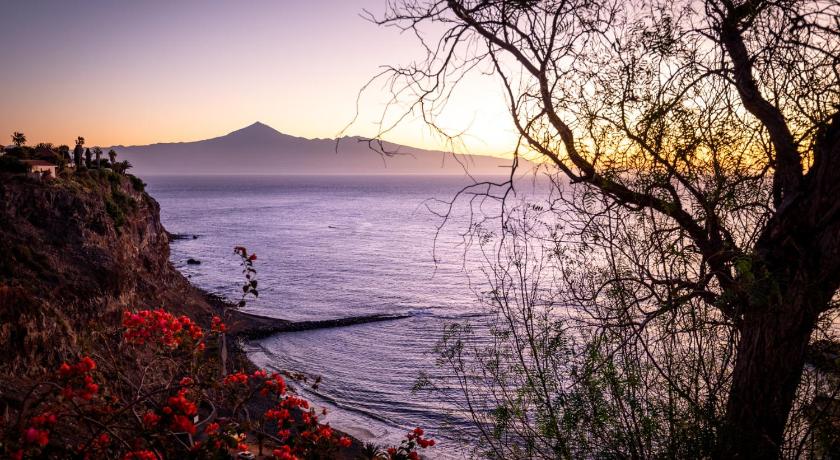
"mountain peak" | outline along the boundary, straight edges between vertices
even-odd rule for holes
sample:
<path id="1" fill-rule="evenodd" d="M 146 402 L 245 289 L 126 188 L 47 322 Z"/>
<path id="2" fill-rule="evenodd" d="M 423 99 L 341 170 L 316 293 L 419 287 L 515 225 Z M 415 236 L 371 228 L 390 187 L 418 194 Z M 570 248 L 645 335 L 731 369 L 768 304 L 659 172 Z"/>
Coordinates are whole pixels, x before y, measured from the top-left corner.
<path id="1" fill-rule="evenodd" d="M 252 124 L 238 130 L 232 132 L 229 134 L 240 133 L 261 133 L 280 134 L 280 132 L 270 126 L 258 121 L 257 121 Z"/>
<path id="2" fill-rule="evenodd" d="M 225 140 L 228 142 L 240 142 L 244 146 L 255 142 L 264 144 L 277 141 L 276 140 L 289 137 L 289 136 L 278 131 L 270 126 L 260 122 L 255 123 L 229 133 L 216 139 Z"/>

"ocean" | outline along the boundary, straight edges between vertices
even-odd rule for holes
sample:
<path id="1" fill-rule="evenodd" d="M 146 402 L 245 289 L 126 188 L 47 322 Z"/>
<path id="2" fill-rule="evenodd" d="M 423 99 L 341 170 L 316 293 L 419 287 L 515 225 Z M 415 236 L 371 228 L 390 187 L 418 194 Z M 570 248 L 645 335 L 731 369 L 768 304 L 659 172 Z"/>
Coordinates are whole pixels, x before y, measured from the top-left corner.
<path id="1" fill-rule="evenodd" d="M 150 194 L 160 203 L 162 223 L 171 233 L 196 236 L 171 242 L 171 262 L 198 287 L 238 301 L 242 278 L 233 247 L 241 245 L 258 255 L 259 300 L 249 301 L 245 311 L 290 320 L 317 320 L 379 313 L 411 315 L 404 319 L 345 327 L 281 334 L 248 344 L 249 357 L 261 367 L 298 372 L 323 379 L 317 390 L 298 384 L 300 393 L 330 411 L 326 421 L 363 439 L 383 445 L 397 443 L 405 432 L 419 425 L 439 441 L 431 458 L 459 458 L 468 450 L 452 436 L 453 428 L 470 430 L 466 417 L 457 410 L 457 401 L 440 401 L 427 394 L 411 392 L 422 371 L 433 376 L 445 376 L 448 370 L 436 366 L 432 349 L 443 333 L 444 324 L 455 321 L 481 321 L 483 314 L 476 297 L 482 293 L 481 259 L 464 238 L 471 220 L 499 212 L 494 202 L 470 203 L 468 196 L 457 201 L 445 226 L 440 214 L 448 210 L 446 203 L 471 179 L 451 176 L 162 176 L 145 178 Z M 198 259 L 201 265 L 187 265 L 188 258 Z"/>

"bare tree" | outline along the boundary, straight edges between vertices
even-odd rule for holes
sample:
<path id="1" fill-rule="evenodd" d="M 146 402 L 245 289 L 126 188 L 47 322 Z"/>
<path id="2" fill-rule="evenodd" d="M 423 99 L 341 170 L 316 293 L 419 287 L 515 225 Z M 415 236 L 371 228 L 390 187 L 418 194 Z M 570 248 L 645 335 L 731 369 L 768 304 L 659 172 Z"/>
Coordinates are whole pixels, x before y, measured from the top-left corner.
<path id="1" fill-rule="evenodd" d="M 802 376 L 808 344 L 822 319 L 835 308 L 840 278 L 840 6 L 836 0 L 796 1 L 735 0 L 613 2 L 606 0 L 405 0 L 392 3 L 386 16 L 376 21 L 415 32 L 427 54 L 425 61 L 386 73 L 396 91 L 416 95 L 415 109 L 432 123 L 458 80 L 475 69 L 492 71 L 504 85 L 511 119 L 525 145 L 566 178 L 564 210 L 579 248 L 597 241 L 605 249 L 591 271 L 577 270 L 563 275 L 586 274 L 575 287 L 566 285 L 567 301 L 578 301 L 601 331 L 614 331 L 612 356 L 627 352 L 632 343 L 669 385 L 674 397 L 702 407 L 713 419 L 720 405 L 721 421 L 714 421 L 714 456 L 737 458 L 778 458 Z M 656 352 L 656 345 L 686 339 L 680 326 L 696 317 L 701 318 L 704 347 L 685 345 L 695 370 L 709 378 L 687 395 L 677 354 Z"/>

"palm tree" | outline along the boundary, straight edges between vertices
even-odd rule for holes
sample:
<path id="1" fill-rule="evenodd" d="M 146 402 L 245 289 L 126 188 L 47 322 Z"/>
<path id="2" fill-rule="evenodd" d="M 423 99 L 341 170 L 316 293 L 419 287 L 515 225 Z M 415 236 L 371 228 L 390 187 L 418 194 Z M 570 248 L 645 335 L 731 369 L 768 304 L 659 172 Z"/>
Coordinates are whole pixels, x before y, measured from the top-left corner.
<path id="1" fill-rule="evenodd" d="M 21 132 L 14 132 L 12 136 L 12 140 L 15 146 L 19 147 L 23 146 L 26 142 L 26 136 Z"/>
<path id="2" fill-rule="evenodd" d="M 95 156 L 96 166 L 98 170 L 100 167 L 100 160 L 102 152 L 101 148 L 97 146 L 95 146 L 93 150 L 93 152 Z"/>
<path id="3" fill-rule="evenodd" d="M 84 146 L 85 142 L 85 138 L 81 136 L 78 136 L 75 142 L 77 146 Z"/>
<path id="4" fill-rule="evenodd" d="M 118 154 L 114 151 L 116 150 L 111 149 L 108 153 L 109 160 L 112 166 L 115 164 L 117 155 Z"/>
<path id="5" fill-rule="evenodd" d="M 81 161 L 84 150 L 81 144 L 77 141 L 76 145 L 73 151 L 73 161 L 77 169 L 81 167 Z M 83 143 L 83 138 L 78 138 L 82 140 Z"/>

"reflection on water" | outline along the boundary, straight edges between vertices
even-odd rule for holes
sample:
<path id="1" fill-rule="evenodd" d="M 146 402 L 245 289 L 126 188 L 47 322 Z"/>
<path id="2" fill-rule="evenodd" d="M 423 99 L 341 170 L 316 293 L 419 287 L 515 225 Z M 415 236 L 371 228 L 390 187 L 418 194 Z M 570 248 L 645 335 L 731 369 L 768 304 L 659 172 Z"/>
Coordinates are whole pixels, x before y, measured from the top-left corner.
<path id="1" fill-rule="evenodd" d="M 478 309 L 469 274 L 475 275 L 479 261 L 465 249 L 462 233 L 468 228 L 469 216 L 466 199 L 453 209 L 452 220 L 434 240 L 440 219 L 427 208 L 430 198 L 451 199 L 469 180 L 465 177 L 157 177 L 147 178 L 150 193 L 160 202 L 163 224 L 171 233 L 194 234 L 199 238 L 173 241 L 171 260 L 201 288 L 237 299 L 240 269 L 231 249 L 240 244 L 258 254 L 260 298 L 247 306 L 251 312 L 294 320 L 324 319 L 375 313 L 411 313 L 409 319 L 279 335 L 251 344 L 251 357 L 261 366 L 298 371 L 325 377 L 317 393 L 307 392 L 307 396 L 334 410 L 327 420 L 336 426 L 383 444 L 397 442 L 405 430 L 422 425 L 436 438 L 446 440 L 446 432 L 439 429 L 446 413 L 455 407 L 449 402 L 428 401 L 426 396 L 413 396 L 410 392 L 421 370 L 434 374 L 446 371 L 435 367 L 431 350 L 440 337 L 444 322 L 461 318 L 481 321 Z M 453 455 L 459 448 L 452 443 L 441 442 L 434 457 Z M 201 265 L 185 265 L 188 258 L 200 259 Z M 493 203 L 485 203 L 485 211 L 493 214 Z M 465 422 L 454 414 L 454 423 Z"/>

